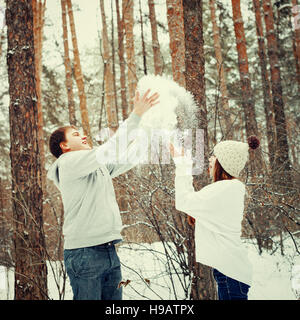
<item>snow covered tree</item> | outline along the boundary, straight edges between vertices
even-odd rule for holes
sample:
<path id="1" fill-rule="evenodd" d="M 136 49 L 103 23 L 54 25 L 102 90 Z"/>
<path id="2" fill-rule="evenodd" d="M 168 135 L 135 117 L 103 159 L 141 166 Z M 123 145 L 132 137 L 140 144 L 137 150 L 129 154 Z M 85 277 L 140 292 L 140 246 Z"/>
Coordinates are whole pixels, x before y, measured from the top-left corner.
<path id="1" fill-rule="evenodd" d="M 28 0 L 15 2 L 11 0 L 7 0 L 7 7 L 6 14 L 8 45 L 7 58 L 10 104 L 9 106 L 11 147 L 10 152 L 11 164 L 13 219 L 14 223 L 15 299 L 29 300 L 36 299 L 47 299 L 47 268 L 44 253 L 45 241 L 43 227 L 43 205 L 41 157 L 39 147 L 38 124 L 37 91 L 35 77 L 35 58 L 32 1 Z"/>

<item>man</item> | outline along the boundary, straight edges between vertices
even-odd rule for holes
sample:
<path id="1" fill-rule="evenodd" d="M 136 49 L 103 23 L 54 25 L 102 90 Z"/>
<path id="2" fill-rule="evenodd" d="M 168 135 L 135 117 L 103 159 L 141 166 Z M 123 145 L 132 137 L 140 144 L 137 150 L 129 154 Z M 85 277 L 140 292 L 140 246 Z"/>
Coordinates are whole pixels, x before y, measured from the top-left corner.
<path id="1" fill-rule="evenodd" d="M 155 93 L 149 97 L 150 89 L 141 98 L 137 92 L 134 101 L 134 108 L 128 119 L 124 122 L 111 139 L 99 147 L 92 149 L 88 144 L 85 136 L 81 136 L 79 132 L 74 126 L 70 126 L 57 129 L 51 136 L 49 142 L 50 151 L 57 159 L 50 168 L 47 176 L 54 182 L 61 192 L 64 209 L 64 224 L 63 228 L 64 242 L 64 260 L 67 273 L 72 287 L 74 300 L 122 300 L 122 288 L 119 284 L 121 280 L 121 273 L 120 262 L 115 249 L 115 244 L 123 240 L 120 233 L 122 226 L 120 214 L 112 182 L 112 178 L 117 176 L 131 169 L 135 165 L 131 163 L 112 161 L 116 153 L 117 139 L 121 140 L 124 127 L 128 130 L 124 132 L 129 135 L 137 127 L 142 116 L 148 109 L 157 104 L 159 95 Z"/>

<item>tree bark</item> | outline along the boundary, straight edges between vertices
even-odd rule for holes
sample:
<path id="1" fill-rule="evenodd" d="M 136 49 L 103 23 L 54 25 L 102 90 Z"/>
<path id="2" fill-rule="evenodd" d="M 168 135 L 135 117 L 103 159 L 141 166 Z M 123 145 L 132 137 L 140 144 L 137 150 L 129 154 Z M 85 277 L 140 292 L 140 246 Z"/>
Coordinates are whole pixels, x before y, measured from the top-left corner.
<path id="1" fill-rule="evenodd" d="M 140 21 L 141 33 L 142 51 L 143 59 L 144 75 L 147 75 L 147 58 L 145 44 L 144 35 L 143 24 L 143 20 L 141 4 L 141 0 L 139 0 L 139 5 Z"/>
<path id="2" fill-rule="evenodd" d="M 157 28 L 156 17 L 155 9 L 155 5 L 153 0 L 148 0 L 149 11 L 150 23 L 151 24 L 152 42 L 153 53 L 154 65 L 155 75 L 161 75 L 163 71 L 163 63 L 161 54 L 160 50 L 160 46 L 158 38 Z"/>
<path id="3" fill-rule="evenodd" d="M 300 7 L 298 4 L 297 0 L 292 0 L 292 9 L 293 21 L 294 31 L 293 48 L 295 59 L 296 67 L 298 85 L 300 90 Z"/>
<path id="4" fill-rule="evenodd" d="M 39 146 L 37 98 L 34 43 L 32 0 L 19 1 L 7 0 L 6 20 L 7 24 L 8 49 L 7 58 L 10 102 L 9 109 L 10 133 L 11 146 L 10 150 L 12 183 L 12 200 L 14 227 L 15 263 L 15 300 L 38 300 L 47 299 L 47 269 L 44 252 L 45 240 L 43 228 L 42 177 L 41 160 Z"/>
<path id="5" fill-rule="evenodd" d="M 42 68 L 42 53 L 43 35 L 44 17 L 46 1 L 42 2 L 43 1 L 32 0 L 33 14 L 33 24 L 34 36 L 35 58 L 35 68 L 36 72 L 35 76 L 36 80 L 37 100 L 38 118 L 38 127 L 39 145 L 41 161 L 42 169 L 42 180 L 43 190 L 45 190 L 46 182 L 45 160 L 44 137 L 43 127 L 44 127 L 43 115 L 42 104 L 42 90 L 41 86 Z"/>
<path id="6" fill-rule="evenodd" d="M 83 76 L 81 67 L 78 47 L 76 34 L 74 18 L 73 13 L 71 0 L 66 0 L 67 5 L 68 9 L 68 14 L 70 22 L 70 28 L 72 37 L 72 41 L 74 53 L 74 68 L 75 78 L 78 90 L 79 97 L 83 131 L 86 136 L 87 136 L 87 140 L 90 146 L 92 146 L 92 138 L 90 128 L 88 112 L 84 84 Z"/>
<path id="7" fill-rule="evenodd" d="M 275 163 L 277 174 L 273 177 L 282 185 L 286 185 L 287 181 L 291 181 L 290 172 L 289 147 L 287 137 L 287 133 L 284 109 L 284 103 L 282 94 L 282 90 L 280 70 L 278 58 L 278 49 L 274 26 L 274 21 L 273 12 L 270 0 L 263 0 L 264 17 L 266 30 L 267 40 L 268 55 L 270 67 L 271 79 L 271 84 L 276 132 L 276 144 Z"/>
<path id="8" fill-rule="evenodd" d="M 75 105 L 73 89 L 72 72 L 71 62 L 69 54 L 68 32 L 67 26 L 66 7 L 66 0 L 61 0 L 62 16 L 63 37 L 64 51 L 64 64 L 65 68 L 66 82 L 65 80 L 68 101 L 69 119 L 70 124 L 76 126 L 77 124 L 75 112 Z"/>
<path id="9" fill-rule="evenodd" d="M 205 93 L 205 71 L 204 48 L 202 12 L 203 3 L 202 0 L 182 0 L 183 10 L 184 27 L 185 45 L 185 77 L 186 89 L 193 94 L 195 100 L 199 107 L 199 111 L 197 116 L 198 122 L 198 127 L 204 130 L 204 154 L 205 158 L 208 158 L 207 116 Z M 216 298 L 215 285 L 211 275 L 211 268 L 196 262 L 195 255 L 194 228 L 190 227 L 189 230 L 189 241 L 191 248 L 191 267 L 193 271 L 193 275 L 191 293 L 191 300 L 212 300 Z M 206 171 L 203 178 L 201 175 L 201 180 L 195 181 L 197 185 L 202 187 L 208 183 L 208 177 Z"/>
<path id="10" fill-rule="evenodd" d="M 122 111 L 122 115 L 123 121 L 127 119 L 128 115 L 128 110 L 127 93 L 126 82 L 125 69 L 124 48 L 124 26 L 123 17 L 121 20 L 119 5 L 119 0 L 116 0 L 117 23 L 118 31 L 118 53 L 120 68 L 120 83 L 121 97 Z"/>
<path id="11" fill-rule="evenodd" d="M 129 112 L 133 111 L 133 101 L 137 84 L 136 72 L 135 57 L 134 37 L 133 33 L 134 19 L 134 4 L 133 0 L 122 0 L 122 7 L 124 27 L 126 38 L 126 46 L 125 44 L 126 50 L 127 62 L 128 82 L 129 104 Z"/>
<path id="12" fill-rule="evenodd" d="M 217 63 L 217 67 L 218 73 L 220 80 L 221 102 L 223 121 L 225 125 L 226 132 L 224 136 L 225 139 L 233 139 L 234 133 L 234 119 L 230 112 L 229 100 L 229 96 L 226 83 L 226 78 L 223 60 L 221 48 L 219 28 L 217 22 L 216 18 L 215 5 L 215 0 L 210 0 L 209 2 L 211 14 L 211 17 L 213 28 L 214 47 Z"/>
<path id="13" fill-rule="evenodd" d="M 104 8 L 104 0 L 100 0 L 100 5 L 102 21 L 102 36 L 103 50 L 104 70 L 105 92 L 107 119 L 108 127 L 116 131 L 118 127 L 118 117 L 117 113 L 115 96 L 114 83 L 113 71 L 111 50 L 110 45 L 108 38 L 106 19 Z"/>
<path id="14" fill-rule="evenodd" d="M 184 77 L 185 69 L 185 58 L 184 35 L 183 13 L 182 4 L 182 0 L 166 0 L 167 10 L 167 16 L 169 32 L 170 40 L 170 49 L 172 61 L 172 66 L 173 80 L 183 87 L 185 87 L 185 75 Z"/>
<path id="15" fill-rule="evenodd" d="M 262 23 L 260 1 L 258 0 L 253 0 L 253 5 L 256 21 L 256 29 L 258 44 L 258 51 L 261 73 L 263 93 L 264 104 L 264 108 L 266 120 L 266 126 L 268 146 L 270 167 L 272 171 L 274 168 L 275 145 L 276 139 L 275 132 L 274 113 L 272 101 L 272 96 L 270 86 L 270 82 L 268 73 L 267 68 L 267 60 L 265 44 L 263 28 Z"/>
<path id="16" fill-rule="evenodd" d="M 248 64 L 248 57 L 247 52 L 245 35 L 240 5 L 240 0 L 232 0 L 232 5 L 233 19 L 236 41 L 236 45 L 238 56 L 238 63 L 241 85 L 241 94 L 242 100 L 241 102 L 243 107 L 246 131 L 247 137 L 254 135 L 258 136 L 260 138 L 261 135 L 258 131 L 255 108 L 254 97 L 252 89 Z M 251 176 L 254 176 L 263 170 L 263 162 L 261 153 L 258 149 L 255 153 L 250 151 L 250 160 L 249 164 L 250 166 Z"/>

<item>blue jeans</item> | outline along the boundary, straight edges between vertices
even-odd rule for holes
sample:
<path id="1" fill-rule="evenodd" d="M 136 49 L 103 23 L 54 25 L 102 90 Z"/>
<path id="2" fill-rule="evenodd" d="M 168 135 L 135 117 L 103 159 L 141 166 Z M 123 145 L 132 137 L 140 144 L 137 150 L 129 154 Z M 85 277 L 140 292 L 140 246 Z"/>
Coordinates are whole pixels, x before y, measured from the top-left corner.
<path id="1" fill-rule="evenodd" d="M 218 299 L 221 300 L 248 300 L 248 291 L 250 287 L 249 285 L 226 276 L 217 270 L 213 268 L 213 274 L 218 286 Z"/>
<path id="2" fill-rule="evenodd" d="M 114 244 L 119 241 L 109 242 L 110 243 L 95 246 L 75 249 L 64 249 L 64 257 L 65 267 L 70 280 L 74 300 L 122 300 L 122 287 L 118 287 L 122 277 L 120 263 Z"/>

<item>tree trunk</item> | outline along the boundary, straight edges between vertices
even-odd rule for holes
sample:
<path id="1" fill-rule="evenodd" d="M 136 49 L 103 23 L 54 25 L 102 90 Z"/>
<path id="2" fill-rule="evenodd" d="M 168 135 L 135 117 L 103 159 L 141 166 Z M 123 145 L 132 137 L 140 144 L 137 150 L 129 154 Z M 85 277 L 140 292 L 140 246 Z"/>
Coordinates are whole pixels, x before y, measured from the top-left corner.
<path id="1" fill-rule="evenodd" d="M 122 113 L 123 121 L 127 119 L 128 115 L 128 109 L 127 94 L 126 81 L 125 70 L 124 49 L 124 23 L 120 16 L 119 4 L 119 0 L 116 0 L 117 23 L 118 29 L 118 53 L 120 68 L 120 84 L 122 111 Z"/>
<path id="2" fill-rule="evenodd" d="M 277 139 L 276 143 L 275 164 L 277 172 L 274 178 L 282 185 L 286 185 L 288 181 L 291 181 L 290 172 L 289 148 L 288 144 L 287 135 L 286 123 L 284 109 L 284 104 L 283 100 L 280 70 L 277 52 L 278 52 L 277 41 L 274 28 L 274 21 L 273 12 L 270 0 L 263 0 L 264 17 L 265 21 L 268 50 L 268 56 L 270 65 L 271 81 L 271 85 L 273 101 L 274 114 L 275 118 L 276 138 Z"/>
<path id="3" fill-rule="evenodd" d="M 68 101 L 69 119 L 70 124 L 76 126 L 77 124 L 75 113 L 75 105 L 73 89 L 72 72 L 71 63 L 69 53 L 68 32 L 67 26 L 66 7 L 66 0 L 61 0 L 62 16 L 63 35 L 64 53 L 64 62 L 66 79 L 65 84 L 66 82 L 66 88 Z"/>
<path id="4" fill-rule="evenodd" d="M 198 122 L 198 128 L 202 128 L 204 131 L 204 140 L 205 144 L 204 149 L 204 154 L 205 158 L 208 158 L 207 116 L 205 93 L 205 71 L 204 48 L 202 12 L 203 3 L 202 0 L 194 1 L 190 0 L 182 0 L 183 10 L 185 45 L 185 77 L 186 89 L 193 94 L 195 100 L 199 107 L 199 111 L 197 116 Z M 194 300 L 212 300 L 216 298 L 215 289 L 215 284 L 211 275 L 211 268 L 196 262 L 195 257 L 194 228 L 190 228 L 189 233 L 192 256 L 191 262 L 193 274 L 191 293 L 191 299 Z M 197 180 L 196 182 L 198 186 L 202 187 L 208 183 L 208 177 L 205 170 L 204 176 Z"/>
<path id="5" fill-rule="evenodd" d="M 134 4 L 133 0 L 122 0 L 122 7 L 124 27 L 126 38 L 126 50 L 127 62 L 128 82 L 129 104 L 129 112 L 133 111 L 133 101 L 137 84 L 136 72 L 135 57 L 134 37 L 133 33 L 134 19 Z"/>
<path id="6" fill-rule="evenodd" d="M 12 183 L 12 201 L 14 225 L 15 265 L 15 300 L 47 299 L 47 267 L 44 258 L 45 239 L 43 230 L 42 177 L 41 160 L 39 146 L 37 98 L 37 92 L 35 78 L 35 62 L 32 0 L 20 1 L 7 0 L 6 20 L 7 26 L 8 48 L 7 59 L 10 101 L 9 112 L 11 146 L 10 150 Z"/>
<path id="7" fill-rule="evenodd" d="M 118 127 L 118 117 L 117 113 L 115 96 L 114 83 L 113 71 L 112 64 L 112 60 L 110 44 L 108 38 L 106 19 L 104 8 L 104 0 L 100 0 L 100 5 L 102 21 L 102 36 L 103 50 L 104 70 L 105 92 L 106 107 L 108 127 L 116 131 Z"/>
<path id="8" fill-rule="evenodd" d="M 183 13 L 182 4 L 182 0 L 166 0 L 167 10 L 167 16 L 169 32 L 170 40 L 170 49 L 172 61 L 172 66 L 173 80 L 183 87 L 185 87 L 185 57 L 184 36 Z"/>
<path id="9" fill-rule="evenodd" d="M 119 119 L 118 102 L 117 94 L 116 79 L 116 73 L 115 54 L 115 39 L 114 32 L 115 34 L 114 21 L 114 15 L 113 4 L 113 0 L 111 0 L 111 48 L 112 64 L 113 82 L 114 93 L 115 103 L 116 113 L 117 115 L 117 119 Z"/>
<path id="10" fill-rule="evenodd" d="M 74 68 L 75 78 L 78 90 L 79 97 L 83 131 L 86 136 L 87 136 L 87 140 L 90 146 L 92 146 L 92 138 L 90 129 L 88 112 L 86 100 L 86 96 L 84 87 L 84 83 L 80 60 L 78 47 L 76 34 L 74 18 L 73 13 L 71 0 L 66 0 L 67 5 L 68 9 L 68 14 L 70 22 L 70 28 L 72 36 L 72 41 L 74 53 Z"/>
<path id="11" fill-rule="evenodd" d="M 148 0 L 149 12 L 152 36 L 152 43 L 153 53 L 154 65 L 155 75 L 161 75 L 163 71 L 163 63 L 161 54 L 160 49 L 160 45 L 158 40 L 157 25 L 156 20 L 155 5 L 153 0 Z"/>
<path id="12" fill-rule="evenodd" d="M 217 24 L 216 18 L 215 5 L 215 0 L 210 0 L 209 2 L 211 14 L 211 17 L 213 28 L 214 47 L 217 63 L 217 69 L 220 80 L 221 102 L 222 102 L 221 106 L 222 110 L 221 114 L 225 125 L 226 132 L 224 136 L 225 139 L 232 139 L 234 135 L 234 118 L 230 112 L 228 93 L 226 82 L 226 78 L 223 61 L 222 53 L 221 48 L 219 28 Z"/>
<path id="13" fill-rule="evenodd" d="M 36 80 L 37 100 L 38 118 L 38 127 L 39 147 L 41 160 L 42 172 L 42 182 L 43 190 L 45 190 L 46 182 L 45 160 L 44 139 L 43 127 L 44 127 L 43 115 L 42 106 L 42 91 L 41 87 L 42 67 L 42 54 L 43 32 L 44 20 L 45 6 L 46 2 L 42 3 L 42 1 L 32 0 L 33 16 L 34 43 L 35 53 L 35 70 L 36 72 L 35 76 Z"/>
<path id="14" fill-rule="evenodd" d="M 272 171 L 274 168 L 275 143 L 276 141 L 275 130 L 274 115 L 270 85 L 270 83 L 267 68 L 267 60 L 265 44 L 262 22 L 261 15 L 260 0 L 253 0 L 253 5 L 255 14 L 256 22 L 256 28 L 258 44 L 258 50 L 261 73 L 263 93 L 264 104 L 264 108 L 266 120 L 267 137 L 268 145 L 269 157 L 270 167 Z"/>
<path id="15" fill-rule="evenodd" d="M 296 66 L 297 78 L 299 87 L 300 89 L 300 7 L 297 2 L 297 0 L 292 0 L 292 6 L 293 21 L 294 31 L 293 48 L 295 59 Z"/>
<path id="16" fill-rule="evenodd" d="M 147 58 L 145 44 L 144 38 L 143 21 L 142 11 L 141 4 L 141 0 L 139 0 L 139 5 L 140 21 L 141 33 L 142 51 L 143 59 L 144 75 L 147 75 Z"/>
<path id="17" fill-rule="evenodd" d="M 240 76 L 241 86 L 241 93 L 243 110 L 245 115 L 245 121 L 246 133 L 247 137 L 254 135 L 260 137 L 261 135 L 258 131 L 255 109 L 254 96 L 252 90 L 250 77 L 248 64 L 248 60 L 244 28 L 240 5 L 240 0 L 232 0 L 233 20 L 236 40 L 236 44 L 238 56 L 238 63 Z M 249 175 L 254 176 L 263 170 L 263 163 L 261 153 L 258 149 L 257 152 L 250 152 L 250 162 L 249 162 L 251 174 Z"/>

